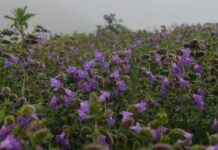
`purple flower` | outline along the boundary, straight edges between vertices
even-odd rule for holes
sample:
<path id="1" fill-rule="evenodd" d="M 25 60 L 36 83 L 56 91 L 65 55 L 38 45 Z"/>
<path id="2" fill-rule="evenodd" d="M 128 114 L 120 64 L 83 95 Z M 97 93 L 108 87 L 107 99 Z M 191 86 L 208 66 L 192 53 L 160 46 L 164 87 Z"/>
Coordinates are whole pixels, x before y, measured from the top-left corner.
<path id="1" fill-rule="evenodd" d="M 105 58 L 104 59 L 104 55 L 102 51 L 98 50 L 96 50 L 95 53 L 95 61 L 98 61 L 103 62 Z"/>
<path id="2" fill-rule="evenodd" d="M 159 54 L 155 54 L 154 56 L 155 58 L 155 62 L 159 64 L 161 63 L 161 56 Z"/>
<path id="3" fill-rule="evenodd" d="M 141 126 L 139 122 L 137 122 L 135 126 L 130 126 L 129 129 L 130 129 L 136 132 L 136 133 L 140 133 L 141 129 L 142 130 Z"/>
<path id="4" fill-rule="evenodd" d="M 181 76 L 184 74 L 182 72 L 176 63 L 172 63 L 172 70 L 174 74 Z"/>
<path id="5" fill-rule="evenodd" d="M 80 85 L 81 90 L 84 92 L 88 92 L 96 85 L 96 81 L 93 79 L 89 79 L 88 81 L 81 84 Z"/>
<path id="6" fill-rule="evenodd" d="M 87 61 L 83 64 L 83 68 L 86 70 L 90 69 L 92 67 L 93 63 L 92 61 Z"/>
<path id="7" fill-rule="evenodd" d="M 194 72 L 197 73 L 201 73 L 203 70 L 201 66 L 197 64 L 195 64 L 194 67 Z"/>
<path id="8" fill-rule="evenodd" d="M 68 73 L 70 74 L 74 74 L 74 76 L 77 72 L 77 68 L 75 67 L 69 66 L 67 70 Z"/>
<path id="9" fill-rule="evenodd" d="M 184 132 L 183 135 L 185 138 L 186 139 L 190 141 L 192 140 L 193 134 L 192 134 L 188 132 Z"/>
<path id="10" fill-rule="evenodd" d="M 187 49 L 183 49 L 183 56 L 188 57 L 189 57 L 191 52 L 189 48 L 185 48 Z"/>
<path id="11" fill-rule="evenodd" d="M 118 63 L 120 60 L 120 58 L 118 54 L 113 54 L 115 55 L 112 55 L 111 61 L 114 63 Z"/>
<path id="12" fill-rule="evenodd" d="M 135 109 L 136 108 L 138 111 L 143 112 L 145 110 L 146 106 L 147 103 L 144 101 L 139 102 L 141 103 L 137 103 L 133 105 Z"/>
<path id="13" fill-rule="evenodd" d="M 126 85 L 124 81 L 125 80 L 119 80 L 115 82 L 117 83 L 116 84 L 117 90 L 122 92 L 126 90 Z"/>
<path id="14" fill-rule="evenodd" d="M 105 69 L 109 69 L 110 64 L 106 62 L 103 62 L 102 64 L 102 68 Z"/>
<path id="15" fill-rule="evenodd" d="M 148 77 L 151 81 L 156 81 L 157 79 L 155 75 L 153 75 L 153 73 L 149 71 L 146 71 L 146 73 Z"/>
<path id="16" fill-rule="evenodd" d="M 88 76 L 88 72 L 86 70 L 82 70 L 80 69 L 77 71 L 78 75 L 78 76 L 81 80 L 83 78 L 87 78 Z"/>
<path id="17" fill-rule="evenodd" d="M 69 150 L 71 147 L 69 141 L 69 139 L 66 139 L 65 134 L 63 131 L 61 134 L 56 136 L 56 138 L 55 138 L 57 142 L 61 144 L 62 150 Z"/>
<path id="18" fill-rule="evenodd" d="M 193 61 L 191 58 L 186 57 L 178 56 L 178 65 L 181 66 L 187 65 L 191 65 Z"/>
<path id="19" fill-rule="evenodd" d="M 198 108 L 203 108 L 205 103 L 204 104 L 204 100 L 203 96 L 197 94 L 193 94 L 192 97 L 193 100 L 196 104 Z"/>
<path id="20" fill-rule="evenodd" d="M 19 57 L 15 56 L 12 54 L 8 54 L 11 59 L 11 61 L 15 64 L 17 64 L 19 60 Z"/>
<path id="21" fill-rule="evenodd" d="M 152 129 L 152 133 L 153 139 L 154 140 L 156 141 L 160 139 L 161 135 L 160 129 Z"/>
<path id="22" fill-rule="evenodd" d="M 54 78 L 52 78 L 50 79 L 51 87 L 56 88 L 60 88 L 62 85 L 61 81 L 58 80 Z"/>
<path id="23" fill-rule="evenodd" d="M 65 88 L 64 90 L 67 95 L 67 96 L 71 98 L 76 96 L 77 94 L 69 89 Z"/>
<path id="24" fill-rule="evenodd" d="M 101 95 L 99 97 L 99 102 L 102 103 L 106 101 L 106 100 L 110 98 L 111 95 L 110 92 L 106 91 L 101 91 Z"/>
<path id="25" fill-rule="evenodd" d="M 110 75 L 111 78 L 115 78 L 115 79 L 119 77 L 120 76 L 120 72 L 117 68 L 117 70 L 114 70 Z"/>
<path id="26" fill-rule="evenodd" d="M 168 90 L 167 85 L 166 87 L 163 83 L 160 88 L 160 93 L 165 94 L 169 91 Z"/>
<path id="27" fill-rule="evenodd" d="M 49 106 L 55 109 L 58 107 L 58 103 L 57 105 L 58 100 L 57 96 L 54 95 L 51 99 L 50 104 L 49 102 Z"/>
<path id="28" fill-rule="evenodd" d="M 3 125 L 0 130 L 0 141 L 4 139 L 10 134 L 11 134 L 12 130 L 14 127 L 14 125 L 12 124 L 8 125 Z"/>
<path id="29" fill-rule="evenodd" d="M 122 115 L 122 122 L 124 122 L 128 120 L 131 115 L 132 117 L 133 113 L 127 111 L 123 111 L 118 114 Z"/>
<path id="30" fill-rule="evenodd" d="M 201 88 L 198 88 L 197 94 L 204 96 L 206 94 L 206 90 L 204 88 L 200 87 Z"/>
<path id="31" fill-rule="evenodd" d="M 179 78 L 179 83 L 181 88 L 182 87 L 184 89 L 188 88 L 189 86 L 189 81 L 182 79 L 184 78 Z"/>
<path id="32" fill-rule="evenodd" d="M 0 144 L 0 149 L 9 150 L 20 150 L 21 149 L 21 145 L 20 144 L 17 140 L 13 135 L 8 135 Z"/>
<path id="33" fill-rule="evenodd" d="M 207 149 L 205 150 L 218 150 L 218 144 L 215 145 L 207 147 Z"/>
<path id="34" fill-rule="evenodd" d="M 101 134 L 101 136 L 100 134 L 97 138 L 97 143 L 103 146 L 104 146 L 105 150 L 110 150 L 109 146 L 106 141 L 106 136 L 105 136 Z"/>
<path id="35" fill-rule="evenodd" d="M 84 101 L 80 102 L 80 107 L 78 111 L 79 115 L 79 119 L 83 120 L 88 118 L 87 112 L 88 114 L 89 112 L 89 107 L 90 109 L 89 101 Z"/>
<path id="36" fill-rule="evenodd" d="M 39 34 L 37 37 L 40 41 L 44 43 L 45 41 L 46 43 L 46 36 L 42 34 Z"/>
<path id="37" fill-rule="evenodd" d="M 112 118 L 112 116 L 108 118 L 107 117 L 107 122 L 109 126 L 113 126 L 115 123 L 115 119 Z"/>
<path id="38" fill-rule="evenodd" d="M 213 121 L 212 128 L 212 130 L 217 131 L 218 131 L 218 121 L 216 117 Z"/>

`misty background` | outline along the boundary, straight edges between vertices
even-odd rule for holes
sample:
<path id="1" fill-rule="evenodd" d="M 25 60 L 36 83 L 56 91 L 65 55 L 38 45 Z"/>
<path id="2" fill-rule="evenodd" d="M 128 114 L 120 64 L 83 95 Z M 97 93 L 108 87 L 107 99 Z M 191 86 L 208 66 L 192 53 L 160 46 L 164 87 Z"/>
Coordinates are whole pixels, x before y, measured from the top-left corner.
<path id="1" fill-rule="evenodd" d="M 123 24 L 133 30 L 144 29 L 149 29 L 158 28 L 162 25 L 165 25 L 169 27 L 174 24 L 180 24 L 184 23 L 191 24 L 211 22 L 218 22 L 218 10 L 217 8 L 218 4 L 218 0 L 0 0 L 0 29 L 10 26 L 11 22 L 2 17 L 7 14 L 11 14 L 12 9 L 18 7 L 22 7 L 26 5 L 28 6 L 28 12 L 37 14 L 35 17 L 31 18 L 29 25 L 31 30 L 35 25 L 39 24 L 45 27 L 53 32 L 62 33 L 73 33 L 73 31 L 82 32 L 86 32 L 86 33 L 95 31 L 97 25 L 101 24 L 101 25 L 105 24 L 103 19 L 103 15 L 106 14 L 115 13 L 118 19 L 122 19 L 124 20 Z"/>

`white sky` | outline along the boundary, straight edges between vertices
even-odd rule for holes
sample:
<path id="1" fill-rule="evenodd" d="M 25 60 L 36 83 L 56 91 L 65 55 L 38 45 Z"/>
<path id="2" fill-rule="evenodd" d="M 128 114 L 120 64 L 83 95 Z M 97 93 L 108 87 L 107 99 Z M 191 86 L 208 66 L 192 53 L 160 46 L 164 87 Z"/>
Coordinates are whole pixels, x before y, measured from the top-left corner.
<path id="1" fill-rule="evenodd" d="M 158 27 L 163 24 L 169 26 L 173 24 L 190 23 L 188 24 L 197 23 L 214 22 L 218 22 L 218 0 L 0 0 L 0 28 L 7 27 L 11 23 L 2 17 L 6 14 L 10 14 L 11 9 L 18 7 L 22 7 L 28 4 L 28 9 L 29 11 L 37 14 L 37 16 L 31 19 L 30 26 L 40 24 L 44 26 L 52 31 L 56 32 L 71 33 L 74 31 L 83 32 L 89 32 L 95 30 L 96 25 L 104 23 L 103 16 L 105 14 L 114 13 L 118 16 L 116 17 L 124 20 L 123 24 L 127 26 L 132 29 L 140 29 Z"/>

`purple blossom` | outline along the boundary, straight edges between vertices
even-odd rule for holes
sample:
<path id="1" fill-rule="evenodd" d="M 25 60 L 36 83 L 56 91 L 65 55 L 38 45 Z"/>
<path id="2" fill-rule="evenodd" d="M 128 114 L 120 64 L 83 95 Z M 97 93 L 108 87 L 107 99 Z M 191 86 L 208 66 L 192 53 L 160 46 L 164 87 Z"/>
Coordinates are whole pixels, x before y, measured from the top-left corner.
<path id="1" fill-rule="evenodd" d="M 107 117 L 107 122 L 109 126 L 113 126 L 115 124 L 115 120 L 116 119 L 112 118 L 112 116 L 108 118 Z"/>
<path id="2" fill-rule="evenodd" d="M 130 129 L 136 132 L 136 133 L 140 133 L 141 129 L 142 130 L 141 126 L 139 122 L 137 122 L 135 126 L 130 126 L 129 129 Z"/>
<path id="3" fill-rule="evenodd" d="M 106 141 L 106 136 L 105 136 L 101 134 L 101 136 L 100 134 L 97 138 L 97 143 L 103 146 L 104 146 L 105 150 L 110 150 L 109 146 Z"/>
<path id="4" fill-rule="evenodd" d="M 151 81 L 156 81 L 157 79 L 155 75 L 153 75 L 153 73 L 149 71 L 146 71 L 146 73 L 148 77 Z"/>
<path id="5" fill-rule="evenodd" d="M 83 68 L 86 70 L 90 69 L 92 67 L 93 63 L 92 61 L 87 61 L 83 64 Z"/>
<path id="6" fill-rule="evenodd" d="M 52 78 L 50 79 L 51 87 L 56 88 L 60 88 L 62 85 L 61 81 L 54 78 Z"/>
<path id="7" fill-rule="evenodd" d="M 156 63 L 160 64 L 161 62 L 161 56 L 159 54 L 155 54 L 154 56 L 155 60 Z"/>
<path id="8" fill-rule="evenodd" d="M 111 61 L 114 63 L 118 63 L 120 60 L 120 58 L 118 54 L 113 54 L 115 55 L 112 55 Z"/>
<path id="9" fill-rule="evenodd" d="M 179 78 L 179 83 L 181 88 L 182 87 L 184 89 L 188 88 L 189 86 L 189 81 L 182 79 L 184 78 Z"/>
<path id="10" fill-rule="evenodd" d="M 172 63 L 172 69 L 173 73 L 177 75 L 182 76 L 183 74 L 181 70 L 176 63 Z"/>
<path id="11" fill-rule="evenodd" d="M 111 95 L 110 92 L 106 91 L 101 91 L 101 95 L 99 97 L 99 102 L 102 103 L 106 101 L 106 100 L 110 98 Z"/>
<path id="12" fill-rule="evenodd" d="M 12 135 L 8 135 L 0 144 L 0 149 L 11 150 L 20 150 L 21 148 L 21 146 L 17 139 Z"/>
<path id="13" fill-rule="evenodd" d="M 77 71 L 78 75 L 78 76 L 81 80 L 83 78 L 87 78 L 88 76 L 88 72 L 86 70 L 82 70 L 80 69 Z"/>
<path id="14" fill-rule="evenodd" d="M 93 79 L 89 79 L 88 81 L 81 84 L 80 85 L 80 89 L 84 92 L 88 92 L 96 85 L 96 81 Z"/>
<path id="15" fill-rule="evenodd" d="M 137 103 L 133 105 L 135 109 L 136 108 L 138 111 L 143 112 L 146 108 L 147 103 L 144 101 L 139 102 L 141 103 Z"/>
<path id="16" fill-rule="evenodd" d="M 188 132 L 184 132 L 183 135 L 185 138 L 186 139 L 190 141 L 192 140 L 193 136 L 194 135 Z"/>
<path id="17" fill-rule="evenodd" d="M 183 49 L 183 56 L 188 57 L 189 57 L 191 52 L 189 48 L 185 48 L 187 49 Z"/>
<path id="18" fill-rule="evenodd" d="M 102 68 L 105 69 L 109 69 L 110 64 L 107 62 L 103 62 L 102 64 Z"/>
<path id="19" fill-rule="evenodd" d="M 163 83 L 160 88 L 160 93 L 165 94 L 169 91 L 168 90 L 167 85 L 166 87 Z"/>
<path id="20" fill-rule="evenodd" d="M 14 125 L 12 124 L 8 125 L 3 125 L 0 130 L 0 141 L 4 139 L 10 134 L 11 134 L 12 130 L 14 127 Z"/>
<path id="21" fill-rule="evenodd" d="M 69 89 L 65 88 L 64 90 L 67 95 L 67 96 L 71 98 L 76 96 L 77 94 Z"/>
<path id="22" fill-rule="evenodd" d="M 77 68 L 72 66 L 69 66 L 67 70 L 68 73 L 70 74 L 74 74 L 74 76 L 77 72 Z"/>
<path id="23" fill-rule="evenodd" d="M 24 128 L 27 127 L 31 120 L 36 119 L 38 119 L 37 115 L 35 113 L 31 113 L 33 114 L 19 116 L 17 117 L 17 121 L 20 126 Z"/>
<path id="24" fill-rule="evenodd" d="M 195 64 L 194 67 L 194 72 L 197 73 L 202 73 L 203 70 L 201 66 L 197 64 Z"/>
<path id="25" fill-rule="evenodd" d="M 17 64 L 19 60 L 19 57 L 15 56 L 12 54 L 8 54 L 11 59 L 11 61 L 15 64 Z"/>
<path id="26" fill-rule="evenodd" d="M 90 109 L 89 101 L 84 101 L 80 102 L 80 107 L 78 111 L 79 115 L 79 119 L 83 120 L 88 118 L 88 114 L 86 113 L 89 113 L 89 107 Z"/>
<path id="27" fill-rule="evenodd" d="M 55 138 L 58 143 L 61 144 L 62 150 L 69 150 L 71 147 L 69 141 L 70 140 L 65 137 L 65 133 L 63 131 L 62 133 L 56 136 L 56 138 Z"/>
<path id="28" fill-rule="evenodd" d="M 158 129 L 152 129 L 152 133 L 153 139 L 154 140 L 156 141 L 160 139 L 161 135 L 161 133 L 160 129 L 156 128 Z"/>
<path id="29" fill-rule="evenodd" d="M 49 107 L 51 107 L 55 109 L 58 107 L 58 100 L 57 96 L 54 95 L 51 99 L 50 104 L 49 102 Z"/>
<path id="30" fill-rule="evenodd" d="M 124 81 L 125 80 L 119 80 L 115 82 L 117 83 L 116 84 L 117 90 L 122 92 L 126 90 L 126 85 Z"/>
<path id="31" fill-rule="evenodd" d="M 117 69 L 113 71 L 110 75 L 111 78 L 115 78 L 115 79 L 119 77 L 120 75 L 120 71 Z"/>
<path id="32" fill-rule="evenodd" d="M 193 61 L 192 58 L 185 57 L 179 56 L 178 57 L 178 65 L 181 66 L 187 65 L 191 65 Z"/>
<path id="33" fill-rule="evenodd" d="M 96 50 L 95 53 L 95 61 L 96 61 L 104 62 L 104 58 L 105 60 L 103 52 L 99 50 Z"/>
<path id="34" fill-rule="evenodd" d="M 218 121 L 216 117 L 213 121 L 212 128 L 212 130 L 217 131 L 218 131 Z"/>
<path id="35" fill-rule="evenodd" d="M 193 100 L 196 104 L 198 108 L 203 108 L 205 103 L 204 104 L 204 99 L 202 95 L 194 94 L 193 93 L 192 98 Z"/>
<path id="36" fill-rule="evenodd" d="M 122 115 L 122 122 L 123 122 L 127 121 L 130 117 L 131 115 L 132 117 L 133 113 L 127 111 L 123 111 L 118 114 Z"/>

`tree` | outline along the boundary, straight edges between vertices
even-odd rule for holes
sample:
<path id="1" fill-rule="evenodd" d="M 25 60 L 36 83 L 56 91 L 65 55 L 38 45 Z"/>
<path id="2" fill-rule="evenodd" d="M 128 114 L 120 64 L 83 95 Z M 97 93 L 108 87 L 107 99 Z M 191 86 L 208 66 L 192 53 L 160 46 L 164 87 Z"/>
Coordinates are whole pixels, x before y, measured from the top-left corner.
<path id="1" fill-rule="evenodd" d="M 22 8 L 16 8 L 12 11 L 12 15 L 14 16 L 10 16 L 6 15 L 4 16 L 5 18 L 10 20 L 13 21 L 12 27 L 13 26 L 15 26 L 20 32 L 23 39 L 24 36 L 24 29 L 27 29 L 28 28 L 28 24 L 27 21 L 34 16 L 35 16 L 35 14 L 29 13 L 26 12 L 27 8 L 27 6 L 26 6 Z"/>

